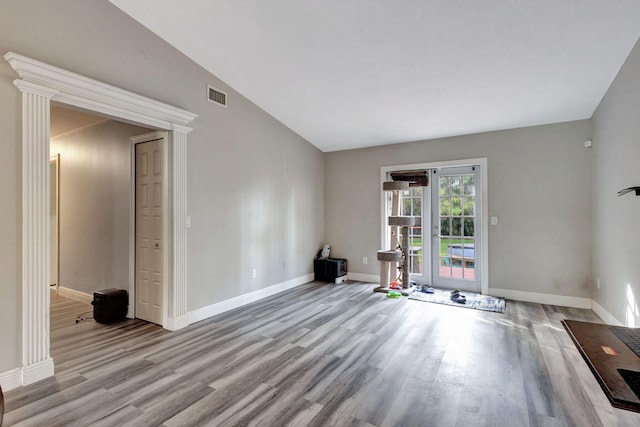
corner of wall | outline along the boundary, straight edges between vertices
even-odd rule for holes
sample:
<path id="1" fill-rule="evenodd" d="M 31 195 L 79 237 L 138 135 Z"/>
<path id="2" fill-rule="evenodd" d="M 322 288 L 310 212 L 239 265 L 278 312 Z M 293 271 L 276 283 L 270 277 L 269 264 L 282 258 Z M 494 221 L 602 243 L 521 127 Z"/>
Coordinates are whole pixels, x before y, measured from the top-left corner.
<path id="1" fill-rule="evenodd" d="M 91 304 L 93 298 L 90 294 L 72 289 L 61 286 L 58 289 L 58 295 L 81 303 L 87 304 Z"/>
<path id="2" fill-rule="evenodd" d="M 625 325 L 621 322 L 606 310 L 596 301 L 592 299 L 592 310 L 606 323 L 610 325 L 621 326 Z"/>

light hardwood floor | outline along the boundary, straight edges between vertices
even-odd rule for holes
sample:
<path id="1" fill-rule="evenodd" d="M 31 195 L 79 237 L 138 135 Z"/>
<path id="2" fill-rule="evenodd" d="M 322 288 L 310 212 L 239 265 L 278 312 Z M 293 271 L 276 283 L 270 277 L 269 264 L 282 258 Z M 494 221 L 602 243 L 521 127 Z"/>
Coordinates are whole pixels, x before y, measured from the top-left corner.
<path id="1" fill-rule="evenodd" d="M 56 367 L 56 377 L 6 393 L 5 425 L 52 426 L 81 425 L 104 426 L 154 426 L 229 425 L 300 426 L 338 425 L 362 426 L 640 426 L 640 414 L 612 408 L 559 321 L 564 318 L 600 322 L 592 311 L 509 301 L 505 315 L 402 299 L 394 300 L 372 291 L 374 285 L 361 283 L 331 284 L 312 283 L 193 325 L 174 333 L 136 319 L 109 326 L 88 322 L 74 323 L 75 315 L 91 307 L 55 296 L 52 300 L 52 353 Z"/>

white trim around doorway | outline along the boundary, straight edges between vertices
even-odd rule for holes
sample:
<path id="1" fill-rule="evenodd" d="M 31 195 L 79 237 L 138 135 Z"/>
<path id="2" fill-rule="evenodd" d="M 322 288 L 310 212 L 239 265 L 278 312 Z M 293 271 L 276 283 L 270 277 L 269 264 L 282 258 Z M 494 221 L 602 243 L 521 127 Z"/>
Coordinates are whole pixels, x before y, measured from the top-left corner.
<path id="1" fill-rule="evenodd" d="M 13 82 L 22 94 L 22 269 L 22 351 L 21 384 L 26 385 L 54 375 L 54 363 L 50 355 L 49 316 L 50 308 L 49 282 L 50 264 L 49 252 L 50 224 L 48 210 L 50 196 L 49 185 L 50 102 L 54 102 L 82 110 L 100 114 L 110 118 L 170 132 L 169 143 L 171 147 L 171 229 L 173 246 L 171 252 L 168 315 L 165 328 L 174 330 L 188 325 L 186 297 L 187 287 L 186 263 L 187 259 L 186 200 L 186 150 L 187 134 L 192 130 L 186 126 L 198 116 L 185 110 L 143 96 L 9 51 L 4 58 L 20 77 Z"/>

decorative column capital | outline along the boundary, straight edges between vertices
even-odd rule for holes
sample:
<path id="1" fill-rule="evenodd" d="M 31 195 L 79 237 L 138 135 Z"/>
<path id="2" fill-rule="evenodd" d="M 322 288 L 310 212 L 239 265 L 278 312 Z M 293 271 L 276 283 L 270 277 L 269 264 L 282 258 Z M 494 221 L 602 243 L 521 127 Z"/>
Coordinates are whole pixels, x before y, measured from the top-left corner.
<path id="1" fill-rule="evenodd" d="M 191 132 L 193 129 L 186 126 L 181 125 L 177 124 L 173 123 L 175 124 L 172 124 L 172 131 L 176 133 L 185 134 L 185 135 Z"/>
<path id="2" fill-rule="evenodd" d="M 12 82 L 22 93 L 29 93 L 42 96 L 46 98 L 50 99 L 54 97 L 59 94 L 58 90 L 53 89 L 34 83 L 23 80 L 17 79 Z"/>

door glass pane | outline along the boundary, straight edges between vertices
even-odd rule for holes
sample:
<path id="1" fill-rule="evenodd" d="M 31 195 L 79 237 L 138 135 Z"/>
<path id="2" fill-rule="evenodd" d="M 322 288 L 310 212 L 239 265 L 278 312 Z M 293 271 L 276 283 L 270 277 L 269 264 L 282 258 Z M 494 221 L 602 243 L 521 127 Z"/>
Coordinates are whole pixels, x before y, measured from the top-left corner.
<path id="1" fill-rule="evenodd" d="M 467 197 L 463 198 L 463 215 L 466 216 L 474 216 L 475 214 L 475 198 L 473 197 Z"/>
<path id="2" fill-rule="evenodd" d="M 463 177 L 464 183 L 464 194 L 467 195 L 475 195 L 475 176 L 471 175 L 468 175 Z"/>
<path id="3" fill-rule="evenodd" d="M 410 229 L 410 236 L 409 251 L 410 273 L 415 274 L 422 274 L 423 253 L 422 238 L 422 227 L 414 227 Z"/>
<path id="4" fill-rule="evenodd" d="M 456 216 L 460 216 L 462 213 L 462 202 L 460 197 L 452 197 L 451 200 L 451 215 Z"/>
<path id="5" fill-rule="evenodd" d="M 421 196 L 417 197 L 412 199 L 412 215 L 415 216 L 421 216 L 422 214 L 422 203 Z"/>
<path id="6" fill-rule="evenodd" d="M 462 219 L 458 217 L 453 217 L 451 223 L 452 227 L 451 234 L 453 236 L 462 236 L 462 227 L 461 229 L 462 223 Z"/>
<path id="7" fill-rule="evenodd" d="M 460 176 L 451 176 L 453 177 L 448 177 L 450 178 L 451 194 L 454 195 L 462 195 L 463 189 L 462 177 Z"/>
<path id="8" fill-rule="evenodd" d="M 450 248 L 452 243 L 452 239 L 442 238 L 440 241 L 440 252 L 439 273 L 440 277 L 451 277 L 451 261 Z"/>
<path id="9" fill-rule="evenodd" d="M 451 193 L 449 181 L 449 177 L 439 177 L 439 192 L 440 196 L 446 196 L 450 194 Z"/>
<path id="10" fill-rule="evenodd" d="M 439 277 L 453 281 L 446 283 L 454 284 L 454 280 L 476 281 L 476 266 L 476 240 L 476 170 L 469 174 L 464 173 L 440 176 L 437 182 L 441 186 L 438 190 L 439 199 L 436 206 L 439 206 L 439 216 L 436 220 L 439 227 L 438 231 L 440 248 L 439 249 L 437 270 L 433 274 L 439 274 Z"/>
<path id="11" fill-rule="evenodd" d="M 451 224 L 451 218 L 447 217 L 441 217 L 440 222 L 440 234 L 443 236 L 450 236 L 451 234 L 451 227 L 450 222 Z"/>
<path id="12" fill-rule="evenodd" d="M 422 227 L 411 227 L 409 230 L 409 247 L 406 249 L 409 257 L 409 272 L 412 274 L 422 274 L 423 256 Z M 409 190 L 402 193 L 402 199 L 400 216 L 413 216 L 422 217 L 422 187 L 411 187 Z"/>
<path id="13" fill-rule="evenodd" d="M 473 237 L 475 234 L 474 225 L 475 221 L 474 218 L 464 218 L 464 237 L 468 236 Z"/>
<path id="14" fill-rule="evenodd" d="M 451 215 L 450 200 L 450 198 L 442 198 L 442 199 L 440 203 L 440 216 L 447 216 Z"/>

